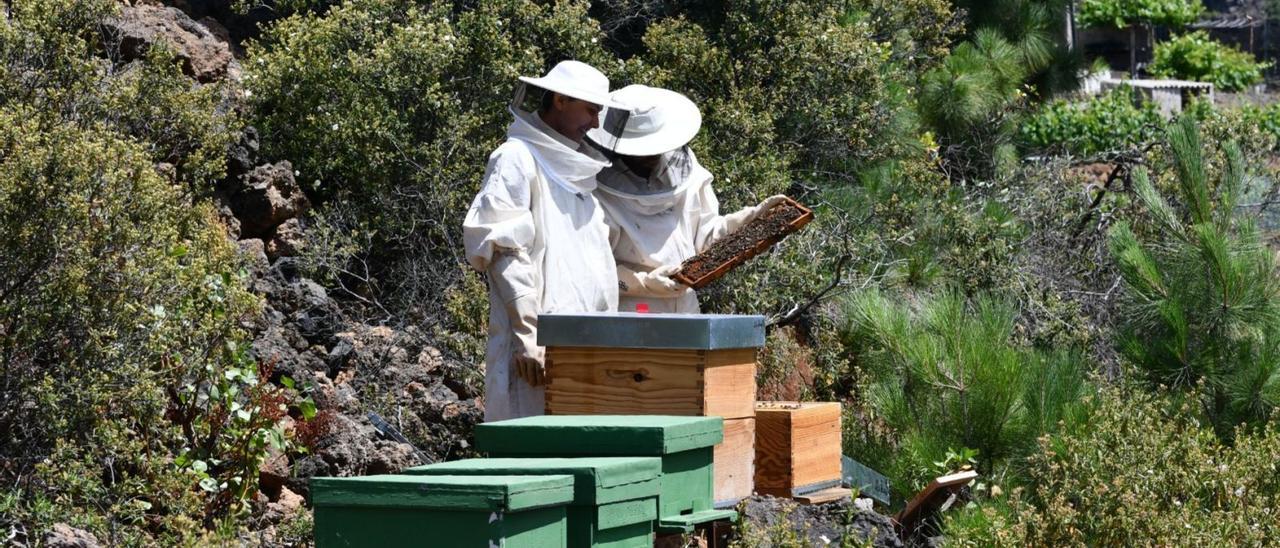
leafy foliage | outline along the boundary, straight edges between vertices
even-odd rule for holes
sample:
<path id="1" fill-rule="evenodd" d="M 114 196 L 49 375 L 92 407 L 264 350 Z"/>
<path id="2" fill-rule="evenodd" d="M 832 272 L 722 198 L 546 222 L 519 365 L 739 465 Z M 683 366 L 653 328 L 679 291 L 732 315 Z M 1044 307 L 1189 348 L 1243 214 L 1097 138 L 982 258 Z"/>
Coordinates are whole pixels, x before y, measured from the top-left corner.
<path id="1" fill-rule="evenodd" d="M 869 396 L 876 411 L 898 436 L 898 454 L 894 461 L 870 464 L 885 467 L 901 492 L 913 492 L 939 473 L 931 463 L 947 460 L 947 452 L 967 448 L 976 449 L 981 470 L 989 472 L 1031 449 L 1037 436 L 1058 429 L 1058 421 L 1070 418 L 1086 390 L 1082 359 L 1070 352 L 1044 353 L 1016 344 L 1014 337 L 1016 312 L 1008 302 L 984 296 L 971 301 L 949 292 L 922 302 L 917 312 L 876 292 L 865 292 L 847 302 L 846 315 L 850 322 L 844 336 L 863 346 L 862 358 L 874 379 Z M 855 445 L 852 455 L 860 456 Z"/>
<path id="2" fill-rule="evenodd" d="M 1156 25 L 1181 28 L 1195 21 L 1204 11 L 1204 7 L 1200 0 L 1085 0 L 1080 4 L 1079 23 L 1086 27 L 1104 27 L 1125 28 L 1136 25 Z"/>
<path id="3" fill-rule="evenodd" d="M 111 544 L 147 545 L 192 542 L 210 529 L 232 530 L 256 489 L 257 471 L 268 445 L 287 443 L 277 425 L 283 401 L 278 391 L 261 384 L 257 366 L 236 349 L 246 336 L 239 325 L 256 310 L 256 301 L 244 288 L 236 252 L 210 206 L 195 199 L 209 192 L 225 167 L 225 147 L 236 122 L 221 85 L 198 86 L 184 76 L 172 55 L 157 46 L 140 62 L 119 65 L 114 39 L 101 25 L 118 7 L 107 1 L 37 0 L 10 4 L 0 28 L 0 335 L 0 456 L 0 473 L 12 488 L 6 514 L 29 524 L 28 536 L 37 539 L 57 520 L 84 528 Z"/>
<path id="4" fill-rule="evenodd" d="M 1113 227 L 1110 234 L 1111 248 L 1120 268 L 1126 290 L 1118 344 L 1122 354 L 1140 367 L 1152 382 L 1186 389 L 1205 382 L 1202 402 L 1206 414 L 1221 435 L 1229 436 L 1236 424 L 1265 422 L 1280 401 L 1280 290 L 1273 253 L 1262 243 L 1255 223 L 1234 213 L 1246 176 L 1244 160 L 1235 144 L 1225 146 L 1226 163 L 1216 176 L 1206 164 L 1197 129 L 1188 118 L 1168 130 L 1176 175 L 1173 182 L 1177 203 L 1166 199 L 1143 170 L 1135 175 L 1136 194 L 1154 222 L 1154 230 L 1144 243 L 1126 222 Z"/>
<path id="5" fill-rule="evenodd" d="M 1156 44 L 1152 61 L 1147 70 L 1155 77 L 1209 82 L 1222 91 L 1241 91 L 1263 80 L 1263 71 L 1270 63 L 1258 62 L 1251 54 L 1213 40 L 1203 31 L 1196 31 Z"/>
<path id="6" fill-rule="evenodd" d="M 1080 103 L 1059 99 L 1046 104 L 1028 117 L 1020 128 L 1020 137 L 1026 147 L 1036 150 L 1052 149 L 1066 151 L 1078 155 L 1088 155 L 1111 151 L 1126 150 L 1149 142 L 1160 136 L 1165 120 L 1151 103 L 1137 104 L 1136 92 L 1131 87 L 1123 86 Z"/>
<path id="7" fill-rule="evenodd" d="M 1237 431 L 1234 444 L 1226 445 L 1199 420 L 1198 405 L 1168 405 L 1160 395 L 1121 389 L 1106 390 L 1088 415 L 1087 426 L 1042 439 L 1040 450 L 1027 460 L 1028 485 L 1008 498 L 989 498 L 947 519 L 947 540 L 959 546 L 1140 545 L 1237 545 L 1266 544 L 1280 532 L 1275 512 L 1280 502 L 1280 478 L 1274 456 L 1280 452 L 1280 434 L 1274 422 L 1257 432 Z"/>

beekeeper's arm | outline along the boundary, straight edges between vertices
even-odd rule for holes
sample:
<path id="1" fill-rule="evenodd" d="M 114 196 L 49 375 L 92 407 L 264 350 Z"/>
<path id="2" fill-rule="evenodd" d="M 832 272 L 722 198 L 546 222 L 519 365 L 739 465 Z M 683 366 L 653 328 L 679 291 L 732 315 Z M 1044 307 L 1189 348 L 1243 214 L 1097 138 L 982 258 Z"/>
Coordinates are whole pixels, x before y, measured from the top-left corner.
<path id="1" fill-rule="evenodd" d="M 688 287 L 676 281 L 671 277 L 681 270 L 681 265 L 663 265 L 649 271 L 641 270 L 625 263 L 617 263 L 620 295 L 629 297 L 672 298 L 679 296 L 690 289 Z"/>
<path id="2" fill-rule="evenodd" d="M 689 196 L 687 215 L 695 216 L 695 250 L 699 253 L 703 252 L 713 243 L 723 237 L 738 230 L 754 219 L 785 200 L 785 196 L 775 194 L 754 206 L 749 206 L 729 215 L 720 215 L 718 199 L 709 180 Z M 689 150 L 690 160 L 694 165 L 694 173 L 706 173 Z"/>
<path id="3" fill-rule="evenodd" d="M 531 211 L 530 187 L 535 174 L 532 160 L 504 147 L 491 156 L 482 188 L 473 202 L 464 222 L 463 231 L 468 263 L 475 269 L 488 274 L 489 282 L 505 307 L 515 346 L 512 365 L 519 376 L 530 384 L 539 385 L 545 381 L 543 349 L 536 345 L 537 314 L 540 307 L 538 287 L 539 273 L 528 252 L 537 232 Z"/>

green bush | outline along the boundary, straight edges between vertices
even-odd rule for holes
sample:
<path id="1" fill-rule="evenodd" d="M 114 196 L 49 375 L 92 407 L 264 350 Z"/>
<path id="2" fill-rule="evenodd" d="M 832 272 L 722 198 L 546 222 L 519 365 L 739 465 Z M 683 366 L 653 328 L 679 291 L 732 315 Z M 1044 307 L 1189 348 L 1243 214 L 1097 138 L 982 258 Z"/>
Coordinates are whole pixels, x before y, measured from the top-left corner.
<path id="1" fill-rule="evenodd" d="M 484 330 L 469 313 L 483 306 L 484 291 L 457 292 L 461 287 L 480 287 L 468 275 L 461 257 L 460 223 L 479 184 L 489 153 L 500 144 L 510 119 L 506 109 L 518 75 L 541 74 L 549 62 L 571 57 L 588 62 L 611 74 L 620 67 L 598 44 L 601 33 L 586 15 L 583 1 L 546 5 L 524 0 L 486 2 L 457 13 L 446 3 L 422 4 L 400 0 L 358 0 L 335 7 L 322 14 L 304 13 L 279 21 L 249 48 L 245 80 L 266 157 L 291 160 L 310 196 L 317 199 L 321 230 L 309 235 L 311 274 L 348 290 L 340 294 L 371 306 L 370 312 L 414 322 L 432 322 L 451 349 L 473 359 Z"/>
<path id="2" fill-rule="evenodd" d="M 1270 65 L 1266 62 L 1258 62 L 1251 54 L 1211 39 L 1205 31 L 1195 31 L 1155 45 L 1152 62 L 1147 69 L 1154 77 L 1188 80 L 1211 83 L 1221 91 L 1242 91 L 1263 80 L 1263 70 Z"/>
<path id="3" fill-rule="evenodd" d="M 1136 104 L 1136 93 L 1131 87 L 1123 86 L 1080 103 L 1059 99 L 1046 104 L 1030 115 L 1020 127 L 1020 138 L 1026 148 L 1034 150 L 1060 150 L 1076 155 L 1086 156 L 1105 152 L 1128 150 L 1154 140 L 1165 125 L 1165 120 L 1151 103 Z"/>
<path id="4" fill-rule="evenodd" d="M 25 107 L 88 128 L 104 127 L 133 139 L 143 147 L 152 161 L 174 165 L 174 178 L 196 194 L 208 194 L 225 169 L 225 152 L 238 125 L 234 106 L 226 102 L 229 92 L 225 84 L 196 85 L 182 74 L 179 61 L 163 47 L 151 48 L 142 62 L 123 65 L 111 57 L 117 50 L 118 39 L 100 23 L 119 9 L 117 4 L 108 0 L 31 0 L 13 3 L 0 29 L 0 107 Z"/>
<path id="5" fill-rule="evenodd" d="M 1086 27 L 1111 27 L 1123 29 L 1131 26 L 1142 25 L 1150 26 L 1154 25 L 1181 28 L 1197 20 L 1205 10 L 1200 0 L 1084 0 L 1080 5 L 1078 20 L 1080 25 Z"/>
<path id="6" fill-rule="evenodd" d="M 127 66 L 114 57 L 117 38 L 102 24 L 119 6 L 106 0 L 34 0 L 7 5 L 0 27 L 0 335 L 0 432 L 1 477 L 7 485 L 0 520 L 37 544 L 51 525 L 60 521 L 88 529 L 108 544 L 139 545 L 190 543 L 212 530 L 233 535 L 256 489 L 258 468 L 269 446 L 286 443 L 276 421 L 282 414 L 283 394 L 260 381 L 267 371 L 245 358 L 242 325 L 258 306 L 245 289 L 235 248 L 209 205 L 196 198 L 211 191 L 225 168 L 225 151 L 237 122 L 224 84 L 198 85 L 183 75 L 177 60 L 160 46 Z"/>
<path id="7" fill-rule="evenodd" d="M 1233 444 L 1226 445 L 1200 419 L 1202 415 L 1194 396 L 1181 405 L 1171 405 L 1158 395 L 1112 388 L 1104 392 L 1083 427 L 1042 439 L 1039 450 L 1027 460 L 1027 486 L 1005 498 L 988 498 L 947 518 L 945 531 L 949 544 L 960 546 L 1129 546 L 1136 545 L 1233 546 L 1266 545 L 1280 534 L 1280 521 L 1275 518 L 1280 504 L 1280 473 L 1275 456 L 1280 453 L 1280 431 L 1275 420 L 1256 432 L 1238 430 Z"/>
<path id="8" fill-rule="evenodd" d="M 144 148 L 109 131 L 80 129 L 33 110 L 0 109 L 0 329 L 5 368 L 0 369 L 0 452 L 20 467 L 4 469 L 10 474 L 35 464 L 35 475 L 20 477 L 17 514 L 39 534 L 55 521 L 69 521 L 114 544 L 173 542 L 206 526 L 233 524 L 256 489 L 257 470 L 269 443 L 285 443 L 275 422 L 283 413 L 278 392 L 262 386 L 256 366 L 245 359 L 235 344 L 245 337 L 238 326 L 255 310 L 255 300 L 242 286 L 235 251 L 209 207 L 184 200 L 179 188 L 160 176 Z"/>
<path id="9" fill-rule="evenodd" d="M 1152 383 L 1185 389 L 1206 382 L 1202 402 L 1206 416 L 1222 436 L 1229 436 L 1238 423 L 1256 424 L 1267 419 L 1280 400 L 1280 284 L 1273 253 L 1263 242 L 1253 221 L 1235 214 L 1247 169 L 1244 160 L 1235 144 L 1225 146 L 1225 162 L 1218 173 L 1206 161 L 1194 121 L 1185 118 L 1168 130 L 1172 154 L 1176 202 L 1164 198 L 1145 170 L 1135 172 L 1136 194 L 1153 223 L 1148 235 L 1141 240 L 1128 223 L 1118 223 L 1109 233 L 1112 251 L 1120 269 L 1125 288 L 1117 344 L 1122 355 L 1140 368 Z"/>
<path id="10" fill-rule="evenodd" d="M 888 474 L 901 494 L 914 492 L 945 470 L 933 463 L 947 461 L 947 454 L 967 448 L 975 450 L 980 470 L 989 475 L 1001 471 L 1012 458 L 1029 453 L 1037 436 L 1057 430 L 1060 421 L 1071 421 L 1087 388 L 1082 358 L 1070 352 L 1041 352 L 1018 344 L 1014 338 L 1016 314 L 1010 303 L 986 296 L 969 301 L 956 292 L 922 300 L 917 307 L 892 301 L 874 290 L 858 294 L 845 305 L 847 344 L 859 349 L 858 358 L 871 378 L 868 397 L 876 412 L 894 432 L 898 440 L 892 451 L 871 447 L 858 447 L 859 440 L 849 440 L 850 455 L 862 459 L 864 450 L 880 456 L 894 455 L 890 461 L 866 463 Z"/>

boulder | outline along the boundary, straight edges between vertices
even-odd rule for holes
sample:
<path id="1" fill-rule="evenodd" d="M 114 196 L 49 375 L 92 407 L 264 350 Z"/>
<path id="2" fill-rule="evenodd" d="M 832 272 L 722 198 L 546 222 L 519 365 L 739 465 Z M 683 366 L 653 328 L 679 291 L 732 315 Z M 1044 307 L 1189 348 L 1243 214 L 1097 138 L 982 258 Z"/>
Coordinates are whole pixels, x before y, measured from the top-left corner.
<path id="1" fill-rule="evenodd" d="M 82 529 L 76 528 L 64 523 L 56 523 L 42 541 L 50 548 L 96 548 L 101 546 L 96 537 L 91 533 Z"/>
<path id="2" fill-rule="evenodd" d="M 123 6 L 119 14 L 104 22 L 109 34 L 117 40 L 118 50 L 121 61 L 131 61 L 144 57 L 151 48 L 159 43 L 164 43 L 180 59 L 184 73 L 201 82 L 211 82 L 225 78 L 233 61 L 233 56 L 227 43 L 220 39 L 211 31 L 176 8 L 148 5 Z"/>
<path id="3" fill-rule="evenodd" d="M 310 203 L 295 180 L 292 166 L 287 160 L 276 163 L 258 166 L 248 173 L 240 177 L 239 184 L 232 191 L 232 207 L 241 222 L 242 237 L 269 237 L 274 229 L 285 221 L 301 214 L 310 207 Z"/>
<path id="4" fill-rule="evenodd" d="M 299 218 L 291 218 L 284 221 L 275 228 L 266 246 L 266 254 L 272 261 L 282 257 L 290 257 L 298 255 L 304 246 L 305 241 L 304 226 Z"/>

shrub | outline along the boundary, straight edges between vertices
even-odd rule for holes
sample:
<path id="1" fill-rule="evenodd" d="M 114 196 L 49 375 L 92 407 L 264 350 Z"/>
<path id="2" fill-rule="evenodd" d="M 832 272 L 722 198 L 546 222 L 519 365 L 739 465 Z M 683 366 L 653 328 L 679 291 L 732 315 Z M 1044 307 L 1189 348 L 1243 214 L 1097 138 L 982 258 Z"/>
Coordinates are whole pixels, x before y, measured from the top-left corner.
<path id="1" fill-rule="evenodd" d="M 1252 221 L 1236 215 L 1235 209 L 1246 175 L 1244 160 L 1235 144 L 1225 146 L 1225 162 L 1220 173 L 1210 172 L 1194 121 L 1186 118 L 1169 129 L 1169 143 L 1172 153 L 1176 202 L 1167 201 L 1144 170 L 1136 171 L 1134 180 L 1137 196 L 1155 225 L 1143 242 L 1127 223 L 1117 224 L 1110 232 L 1111 250 L 1120 268 L 1125 290 L 1117 345 L 1123 356 L 1139 367 L 1151 382 L 1184 389 L 1206 382 L 1202 402 L 1205 414 L 1222 436 L 1229 436 L 1237 424 L 1263 422 L 1280 402 L 1280 293 L 1275 260 Z"/>
<path id="2" fill-rule="evenodd" d="M 1211 83 L 1221 91 L 1241 91 L 1263 81 L 1263 71 L 1270 63 L 1257 61 L 1251 54 L 1211 39 L 1205 31 L 1195 31 L 1155 45 L 1152 63 L 1146 68 L 1154 77 L 1190 80 Z"/>
<path id="3" fill-rule="evenodd" d="M 431 320 L 440 327 L 457 330 L 474 320 L 450 316 L 445 298 L 466 274 L 461 255 L 460 223 L 480 182 L 488 154 L 500 144 L 510 117 L 506 108 L 519 75 L 542 73 L 549 62 L 575 57 L 612 73 L 618 66 L 597 43 L 600 33 L 586 16 L 584 2 L 568 2 L 545 5 L 523 0 L 488 1 L 456 14 L 446 2 L 426 5 L 400 0 L 360 0 L 334 7 L 323 14 L 301 13 L 280 21 L 250 46 L 245 79 L 266 157 L 292 160 L 310 195 L 317 199 L 324 229 L 316 232 L 315 255 L 307 261 L 322 279 L 342 278 L 335 283 L 354 301 L 371 302 L 371 313 L 413 321 Z M 466 298 L 483 302 L 483 291 Z"/>
<path id="4" fill-rule="evenodd" d="M 209 207 L 184 200 L 178 187 L 160 177 L 143 147 L 110 131 L 81 129 L 32 110 L 0 109 L 0 328 L 0 350 L 5 365 L 0 371 L 0 452 L 6 458 L 5 474 L 35 471 L 20 477 L 20 518 L 30 523 L 31 534 L 40 534 L 56 520 L 84 527 L 111 543 L 174 542 L 206 525 L 233 524 L 256 488 L 257 469 L 269 443 L 284 443 L 274 421 L 280 417 L 278 393 L 261 386 L 257 368 L 236 349 L 244 335 L 237 326 L 255 309 L 255 301 L 242 286 L 235 251 Z"/>
<path id="5" fill-rule="evenodd" d="M 914 492 L 943 471 L 932 464 L 946 460 L 947 452 L 970 448 L 976 450 L 980 469 L 989 474 L 1004 467 L 1009 459 L 1029 452 L 1037 436 L 1057 429 L 1060 420 L 1070 419 L 1085 391 L 1082 360 L 1072 352 L 1044 353 L 1017 344 L 1014 338 L 1016 312 L 1008 302 L 986 296 L 969 301 L 954 292 L 921 301 L 917 312 L 872 290 L 851 298 L 844 311 L 848 322 L 844 336 L 854 348 L 872 380 L 869 397 L 878 414 L 897 433 L 897 455 L 892 461 L 867 463 L 888 473 L 901 493 Z M 851 455 L 858 457 L 862 449 L 853 446 Z M 874 455 L 888 453 L 871 447 Z"/>
<path id="6" fill-rule="evenodd" d="M 1200 420 L 1199 395 L 1172 406 L 1157 394 L 1111 388 L 1103 393 L 1083 427 L 1041 439 L 1040 449 L 1027 460 L 1028 486 L 1007 499 L 988 499 L 948 518 L 945 529 L 948 542 L 959 546 L 1168 545 L 1227 546 L 1267 544 L 1280 533 L 1280 521 L 1275 518 L 1280 504 L 1280 475 L 1274 455 L 1280 454 L 1280 433 L 1274 420 L 1256 432 L 1238 430 L 1233 444 L 1227 446 Z"/>
<path id="7" fill-rule="evenodd" d="M 1111 27 L 1123 29 L 1131 26 L 1142 25 L 1150 26 L 1155 25 L 1180 28 L 1194 22 L 1205 10 L 1200 0 L 1085 0 L 1080 4 L 1079 24 L 1085 27 Z"/>
<path id="8" fill-rule="evenodd" d="M 1058 150 L 1084 156 L 1107 152 L 1132 149 L 1155 139 L 1166 123 L 1152 103 L 1137 104 L 1136 92 L 1127 86 L 1123 86 L 1080 103 L 1058 99 L 1044 105 L 1026 119 L 1020 128 L 1020 137 L 1025 147 L 1035 150 Z"/>
<path id="9" fill-rule="evenodd" d="M 225 84 L 197 85 L 182 74 L 179 61 L 163 47 L 153 47 L 141 62 L 122 64 L 116 56 L 119 37 L 106 30 L 101 21 L 115 13 L 119 5 L 108 0 L 29 0 L 8 6 L 4 24 L 0 26 L 0 107 L 25 107 L 86 128 L 103 127 L 135 139 L 146 151 L 150 160 L 174 165 L 174 178 L 197 194 L 209 193 L 225 169 L 225 152 L 239 124 Z"/>

